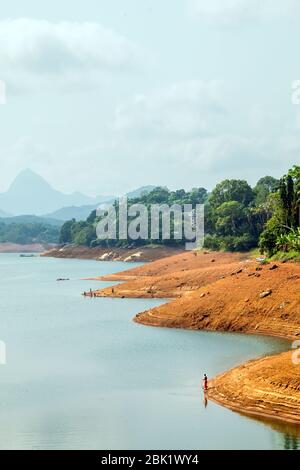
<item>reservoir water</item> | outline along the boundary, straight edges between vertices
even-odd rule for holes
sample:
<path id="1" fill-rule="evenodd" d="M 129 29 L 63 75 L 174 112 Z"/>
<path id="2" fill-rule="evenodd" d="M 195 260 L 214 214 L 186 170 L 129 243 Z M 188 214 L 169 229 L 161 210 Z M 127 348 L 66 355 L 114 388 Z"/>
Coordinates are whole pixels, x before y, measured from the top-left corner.
<path id="1" fill-rule="evenodd" d="M 83 290 L 108 285 L 108 283 L 82 280 L 87 277 L 120 271 L 129 267 L 127 263 L 56 259 L 36 257 L 23 258 L 16 254 L 0 254 L 0 340 L 6 344 L 7 364 L 0 366 L 0 449 L 273 449 L 296 448 L 300 445 L 300 434 L 296 427 L 262 422 L 245 417 L 210 402 L 204 404 L 201 381 L 204 371 L 210 377 L 250 358 L 287 349 L 288 343 L 277 339 L 224 333 L 211 333 L 146 327 L 132 322 L 134 314 L 163 302 L 161 300 L 85 298 L 80 295 Z M 58 277 L 71 279 L 64 282 L 56 282 Z"/>

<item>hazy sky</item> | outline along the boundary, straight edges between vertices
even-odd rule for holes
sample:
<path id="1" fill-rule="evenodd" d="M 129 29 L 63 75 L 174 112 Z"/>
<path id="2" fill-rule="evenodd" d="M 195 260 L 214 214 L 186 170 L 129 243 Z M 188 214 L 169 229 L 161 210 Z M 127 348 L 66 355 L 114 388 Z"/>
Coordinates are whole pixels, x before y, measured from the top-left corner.
<path id="1" fill-rule="evenodd" d="M 7 83 L 7 103 L 0 106 L 0 191 L 5 190 L 15 175 L 27 166 L 39 173 L 58 189 L 68 192 L 79 190 L 91 195 L 98 194 L 121 193 L 145 184 L 167 185 L 171 188 L 202 186 L 210 188 L 217 182 L 227 177 L 246 178 L 252 183 L 265 174 L 279 176 L 293 164 L 300 164 L 300 107 L 291 104 L 291 83 L 300 77 L 300 0 L 108 0 L 53 0 L 49 2 L 12 0 L 1 5 L 0 22 L 0 78 Z"/>

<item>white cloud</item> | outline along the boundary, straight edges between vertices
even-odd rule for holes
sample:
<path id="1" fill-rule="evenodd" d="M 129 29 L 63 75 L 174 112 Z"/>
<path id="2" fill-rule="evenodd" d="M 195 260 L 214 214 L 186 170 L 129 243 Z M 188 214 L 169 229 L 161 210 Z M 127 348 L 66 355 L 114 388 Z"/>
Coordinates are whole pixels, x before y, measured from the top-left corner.
<path id="1" fill-rule="evenodd" d="M 173 187 L 187 186 L 187 181 L 192 185 L 206 185 L 211 188 L 216 181 L 228 177 L 241 177 L 247 179 L 252 183 L 256 182 L 259 167 L 261 174 L 273 174 L 275 170 L 277 176 L 286 171 L 295 157 L 295 150 L 279 139 L 282 128 L 280 117 L 267 109 L 252 108 L 246 113 L 239 111 L 230 104 L 224 84 L 217 81 L 184 81 L 145 94 L 137 95 L 126 105 L 117 109 L 113 134 L 113 139 L 117 146 L 114 153 L 117 158 L 122 155 L 127 170 L 138 176 L 140 184 L 164 184 L 163 179 L 168 175 Z M 277 135 L 268 130 L 268 125 L 278 130 Z"/>
<path id="2" fill-rule="evenodd" d="M 17 89 L 26 88 L 30 80 L 65 80 L 76 83 L 83 77 L 87 77 L 95 73 L 111 71 L 119 73 L 121 69 L 128 71 L 139 67 L 142 62 L 142 53 L 138 46 L 127 38 L 101 26 L 97 23 L 88 22 L 84 23 L 68 22 L 53 23 L 45 20 L 25 19 L 0 20 L 0 66 L 2 77 L 6 78 Z"/>
<path id="3" fill-rule="evenodd" d="M 300 14 L 300 7 L 299 0 L 189 0 L 189 5 L 193 13 L 201 20 L 211 23 L 216 23 L 219 25 L 227 26 L 238 25 L 242 23 L 266 21 L 277 19 L 283 20 L 283 18 Z"/>
<path id="4" fill-rule="evenodd" d="M 38 143 L 29 138 L 25 138 L 10 146 L 0 149 L 6 160 L 6 176 L 12 179 L 16 172 L 25 167 L 30 167 L 44 176 L 58 188 L 66 192 L 77 190 L 93 195 L 100 193 L 121 193 L 145 184 L 168 185 L 172 188 L 202 186 L 210 189 L 221 179 L 234 177 L 247 179 L 254 184 L 259 175 L 270 174 L 277 176 L 284 173 L 292 164 L 298 162 L 300 141 L 297 129 L 282 129 L 280 118 L 270 110 L 260 107 L 238 110 L 232 107 L 225 84 L 217 81 L 182 81 L 156 90 L 134 96 L 118 108 L 115 117 L 108 115 L 106 125 L 100 124 L 98 131 L 85 141 L 72 142 L 66 147 L 63 139 L 50 148 L 43 142 L 42 136 L 36 133 Z M 275 133 L 267 131 L 269 124 L 271 129 L 278 129 Z"/>
<path id="5" fill-rule="evenodd" d="M 184 81 L 173 84 L 168 87 L 145 94 L 136 95 L 131 102 L 124 106 L 119 107 L 116 111 L 115 120 L 115 130 L 138 133 L 144 138 L 156 136 L 177 138 L 188 137 L 198 135 L 206 135 L 207 133 L 216 132 L 218 119 L 223 116 L 223 88 L 221 83 L 216 81 L 205 82 L 196 80 L 194 81 Z"/>
<path id="6" fill-rule="evenodd" d="M 115 147 L 104 153 L 113 155 L 112 160 L 121 166 L 125 165 L 126 171 L 135 176 L 140 184 L 166 184 L 164 175 L 169 175 L 169 184 L 173 187 L 204 185 L 212 187 L 215 181 L 227 177 L 248 177 L 254 182 L 256 178 L 257 167 L 261 167 L 267 173 L 272 173 L 276 152 L 268 150 L 275 147 L 268 138 L 260 138 L 260 132 L 255 132 L 239 129 L 237 123 L 238 118 L 232 108 L 228 106 L 228 100 L 224 84 L 217 81 L 182 81 L 160 89 L 137 95 L 116 110 L 114 125 L 111 130 L 110 140 L 115 143 Z M 115 177 L 122 183 L 123 173 L 115 171 Z"/>

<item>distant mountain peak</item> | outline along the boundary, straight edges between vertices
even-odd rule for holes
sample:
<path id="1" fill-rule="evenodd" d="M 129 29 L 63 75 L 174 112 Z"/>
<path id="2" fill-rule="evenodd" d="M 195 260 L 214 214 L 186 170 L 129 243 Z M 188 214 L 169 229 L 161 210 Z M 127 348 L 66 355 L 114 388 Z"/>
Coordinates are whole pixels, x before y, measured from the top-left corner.
<path id="1" fill-rule="evenodd" d="M 129 198 L 136 198 L 140 197 L 144 194 L 150 193 L 153 190 L 158 186 L 150 185 L 146 185 L 148 186 L 143 186 L 136 189 L 125 194 Z"/>
<path id="2" fill-rule="evenodd" d="M 19 174 L 15 177 L 17 178 L 21 176 L 32 175 L 36 176 L 41 177 L 40 175 L 33 170 L 27 167 L 28 168 L 25 168 L 19 172 Z"/>
<path id="3" fill-rule="evenodd" d="M 0 208 L 2 211 L 16 215 L 31 214 L 40 215 L 53 212 L 67 206 L 81 206 L 91 204 L 97 205 L 99 201 L 95 198 L 87 196 L 77 191 L 72 194 L 65 194 L 55 189 L 41 176 L 30 168 L 26 168 L 18 174 L 11 184 L 8 190 L 0 195 Z"/>
<path id="4" fill-rule="evenodd" d="M 43 177 L 31 169 L 30 168 L 26 168 L 22 170 L 21 170 L 15 178 L 14 180 L 16 180 L 26 178 L 34 178 L 43 179 Z"/>
<path id="5" fill-rule="evenodd" d="M 74 217 L 78 219 L 81 218 L 86 218 L 89 213 L 101 203 L 114 200 L 117 196 L 104 196 L 90 197 L 76 190 L 71 194 L 65 194 L 55 189 L 40 175 L 29 168 L 25 168 L 17 175 L 6 192 L 0 194 L 0 217 L 12 215 L 17 216 L 27 214 L 32 214 L 38 216 L 47 214 L 53 218 L 63 220 Z M 144 186 L 126 194 L 128 198 L 135 198 L 154 189 L 157 186 Z"/>
<path id="6" fill-rule="evenodd" d="M 24 185 L 30 185 L 32 184 L 41 186 L 42 185 L 49 188 L 51 187 L 49 183 L 40 175 L 32 170 L 28 168 L 26 168 L 19 173 L 12 182 L 10 186 L 8 191 L 9 191 L 13 188 Z"/>

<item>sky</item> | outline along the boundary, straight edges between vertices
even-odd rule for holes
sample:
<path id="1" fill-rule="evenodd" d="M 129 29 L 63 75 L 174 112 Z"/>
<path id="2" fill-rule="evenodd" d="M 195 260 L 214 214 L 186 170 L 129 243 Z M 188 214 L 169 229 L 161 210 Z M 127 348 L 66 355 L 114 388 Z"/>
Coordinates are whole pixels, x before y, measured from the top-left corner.
<path id="1" fill-rule="evenodd" d="M 145 0 L 54 0 L 50 2 L 10 0 L 0 7 L 0 79 L 6 83 L 6 104 L 0 104 L 0 191 L 5 191 L 17 173 L 28 167 L 44 176 L 55 188 L 65 192 L 80 191 L 89 195 L 120 194 L 143 185 L 162 185 L 174 189 L 204 186 L 209 189 L 225 178 L 241 178 L 253 185 L 261 176 L 270 175 L 278 177 L 294 164 L 300 164 L 300 106 L 292 103 L 292 83 L 300 78 L 300 4 L 299 0 Z"/>

